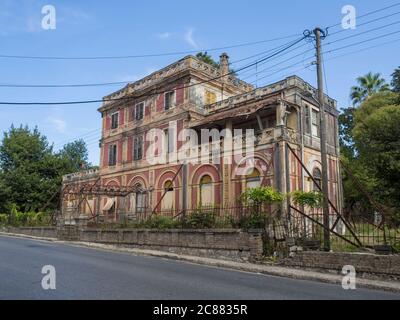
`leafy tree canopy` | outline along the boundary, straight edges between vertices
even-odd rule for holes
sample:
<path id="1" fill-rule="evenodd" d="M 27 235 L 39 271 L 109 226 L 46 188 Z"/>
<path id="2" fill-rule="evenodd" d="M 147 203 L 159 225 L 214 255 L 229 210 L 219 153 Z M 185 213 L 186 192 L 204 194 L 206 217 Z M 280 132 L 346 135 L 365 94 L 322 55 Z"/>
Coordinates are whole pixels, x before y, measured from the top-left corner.
<path id="1" fill-rule="evenodd" d="M 220 64 L 213 59 L 211 55 L 210 55 L 206 52 L 200 52 L 196 54 L 196 57 L 202 61 L 216 68 L 219 68 Z"/>
<path id="2" fill-rule="evenodd" d="M 218 69 L 220 67 L 220 63 L 214 60 L 213 57 L 206 52 L 200 52 L 196 54 L 196 57 L 202 61 Z M 229 69 L 229 71 L 232 75 L 236 76 L 237 75 L 235 71 L 233 69 Z"/>
<path id="3" fill-rule="evenodd" d="M 0 211 L 5 213 L 10 212 L 10 208 L 16 204 L 17 209 L 24 212 L 31 211 L 38 211 L 49 201 L 56 192 L 60 190 L 62 178 L 64 174 L 75 172 L 81 162 L 87 160 L 87 150 L 85 145 L 82 141 L 66 145 L 60 153 L 54 153 L 45 136 L 41 135 L 37 128 L 31 130 L 27 127 L 20 126 L 18 129 L 13 126 L 5 133 L 0 145 Z M 54 201 L 50 205 L 49 209 L 53 209 L 57 207 L 58 197 L 54 197 Z"/>
<path id="4" fill-rule="evenodd" d="M 78 171 L 84 168 L 87 168 L 91 166 L 88 160 L 88 152 L 85 141 L 81 139 L 67 144 L 62 148 L 58 154 L 60 158 L 66 161 L 67 171 Z"/>
<path id="5" fill-rule="evenodd" d="M 394 72 L 392 75 L 392 79 L 391 84 L 394 92 L 399 93 L 400 93 L 400 67 L 398 67 Z"/>
<path id="6" fill-rule="evenodd" d="M 358 85 L 351 88 L 350 96 L 352 100 L 354 105 L 358 105 L 365 101 L 369 97 L 375 93 L 382 91 L 388 91 L 390 88 L 386 81 L 382 78 L 380 73 L 374 73 L 370 72 L 364 76 L 360 77 L 356 79 Z"/>

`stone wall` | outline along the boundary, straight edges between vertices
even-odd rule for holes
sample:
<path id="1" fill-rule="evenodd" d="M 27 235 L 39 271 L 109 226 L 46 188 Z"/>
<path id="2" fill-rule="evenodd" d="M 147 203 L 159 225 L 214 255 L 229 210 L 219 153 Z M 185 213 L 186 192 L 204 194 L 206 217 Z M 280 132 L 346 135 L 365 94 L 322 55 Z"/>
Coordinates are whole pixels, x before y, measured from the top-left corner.
<path id="1" fill-rule="evenodd" d="M 38 237 L 53 238 L 57 238 L 57 229 L 54 227 L 19 227 L 21 228 L 13 227 L 6 227 L 3 232 L 33 236 Z"/>
<path id="2" fill-rule="evenodd" d="M 305 251 L 296 253 L 292 257 L 284 259 L 280 262 L 282 265 L 301 268 L 301 269 L 312 268 L 330 270 L 341 272 L 343 267 L 346 265 L 350 265 L 355 267 L 357 273 L 361 273 L 396 276 L 400 276 L 400 255 L 380 255 L 365 253 L 333 253 L 321 252 Z"/>
<path id="3" fill-rule="evenodd" d="M 256 260 L 261 258 L 263 247 L 261 233 L 257 232 L 246 232 L 239 230 L 148 230 L 128 229 L 112 230 L 90 229 L 82 229 L 79 233 L 79 237 L 80 241 L 108 244 L 146 249 L 165 251 L 173 253 L 222 259 L 241 261 Z"/>
<path id="4" fill-rule="evenodd" d="M 170 230 L 128 229 L 97 229 L 83 228 L 76 225 L 65 225 L 58 228 L 46 227 L 32 228 L 34 227 L 22 228 L 6 228 L 2 231 L 10 233 L 49 238 L 56 238 L 67 241 L 77 241 L 108 244 L 127 247 L 163 251 L 179 254 L 213 258 L 238 261 L 256 261 L 262 258 L 263 246 L 261 232 L 256 230 L 250 232 L 235 229 L 189 230 Z"/>

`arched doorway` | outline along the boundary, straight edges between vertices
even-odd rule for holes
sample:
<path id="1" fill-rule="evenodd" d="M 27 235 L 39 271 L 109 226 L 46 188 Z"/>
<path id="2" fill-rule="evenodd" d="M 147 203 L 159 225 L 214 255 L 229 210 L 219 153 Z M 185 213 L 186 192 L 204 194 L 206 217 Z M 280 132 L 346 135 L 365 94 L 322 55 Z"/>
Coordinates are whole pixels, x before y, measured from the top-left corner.
<path id="1" fill-rule="evenodd" d="M 320 191 L 320 188 L 318 187 L 322 187 L 322 174 L 320 169 L 318 168 L 314 168 L 313 171 L 313 177 L 315 181 L 315 183 L 313 183 L 313 187 L 312 190 L 315 191 Z"/>
<path id="2" fill-rule="evenodd" d="M 200 206 L 202 207 L 211 206 L 214 202 L 213 197 L 213 193 L 214 193 L 212 180 L 211 176 L 207 175 L 205 175 L 201 178 L 200 183 Z"/>
<path id="3" fill-rule="evenodd" d="M 256 169 L 254 168 L 250 174 L 246 176 L 246 189 L 252 189 L 257 188 L 261 186 L 261 176 L 260 172 Z"/>
<path id="4" fill-rule="evenodd" d="M 174 207 L 174 188 L 173 184 L 171 180 L 169 180 L 164 183 L 164 187 L 163 190 L 165 194 L 163 199 L 162 202 L 162 210 L 172 210 Z"/>

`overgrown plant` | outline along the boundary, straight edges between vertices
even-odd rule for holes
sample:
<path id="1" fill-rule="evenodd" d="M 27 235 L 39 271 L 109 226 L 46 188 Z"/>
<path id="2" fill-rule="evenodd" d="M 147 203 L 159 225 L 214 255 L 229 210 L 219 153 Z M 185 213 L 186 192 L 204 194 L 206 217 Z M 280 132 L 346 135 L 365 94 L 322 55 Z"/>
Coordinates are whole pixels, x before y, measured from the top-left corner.
<path id="1" fill-rule="evenodd" d="M 212 210 L 206 210 L 198 209 L 183 218 L 182 219 L 182 225 L 184 228 L 197 229 L 207 229 L 214 228 L 216 224 L 216 216 Z"/>
<path id="2" fill-rule="evenodd" d="M 244 204 L 249 205 L 264 205 L 262 204 L 270 205 L 276 203 L 281 203 L 284 199 L 284 195 L 278 191 L 275 190 L 271 187 L 259 187 L 255 188 L 249 189 L 241 195 L 241 199 Z"/>
<path id="3" fill-rule="evenodd" d="M 242 203 L 249 206 L 251 211 L 250 215 L 241 219 L 240 224 L 240 228 L 251 229 L 261 229 L 265 227 L 268 218 L 267 214 L 268 210 L 264 206 L 269 206 L 274 204 L 278 204 L 282 203 L 285 197 L 281 192 L 275 190 L 271 187 L 259 187 L 255 188 L 249 189 L 241 195 L 241 199 Z"/>
<path id="4" fill-rule="evenodd" d="M 322 207 L 323 199 L 323 195 L 321 192 L 313 191 L 308 192 L 300 191 L 295 191 L 291 193 L 291 194 L 293 201 L 295 204 L 311 208 L 320 208 Z"/>

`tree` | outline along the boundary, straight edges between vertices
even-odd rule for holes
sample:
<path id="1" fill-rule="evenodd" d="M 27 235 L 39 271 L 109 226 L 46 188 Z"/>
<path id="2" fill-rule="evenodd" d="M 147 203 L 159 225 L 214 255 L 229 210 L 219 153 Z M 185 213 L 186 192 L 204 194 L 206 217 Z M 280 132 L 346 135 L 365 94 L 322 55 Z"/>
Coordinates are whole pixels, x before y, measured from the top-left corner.
<path id="1" fill-rule="evenodd" d="M 400 208 L 393 200 L 396 195 L 392 188 L 393 184 L 386 179 L 390 175 L 396 176 L 396 173 L 388 173 L 387 168 L 380 169 L 380 166 L 395 162 L 395 155 L 397 151 L 393 148 L 393 144 L 388 143 L 389 139 L 397 140 L 394 124 L 392 120 L 388 121 L 384 120 L 385 116 L 379 114 L 380 110 L 388 106 L 395 106 L 398 108 L 399 95 L 389 91 L 382 91 L 377 93 L 373 94 L 356 108 L 349 108 L 344 110 L 339 118 L 340 141 L 341 147 L 342 161 L 365 191 L 369 193 L 375 201 L 386 204 L 388 206 Z M 374 208 L 365 194 L 356 187 L 356 183 L 351 176 L 347 174 L 346 170 L 342 170 L 343 176 L 344 202 L 344 208 L 346 213 L 354 212 L 369 215 L 373 214 L 376 209 Z M 391 155 L 390 160 L 384 160 L 385 153 L 380 149 L 384 147 L 391 148 L 386 156 Z M 372 132 L 377 135 L 373 138 Z M 383 130 L 382 135 L 377 134 Z M 379 117 L 379 122 L 376 117 Z"/>
<path id="2" fill-rule="evenodd" d="M 341 150 L 341 154 L 349 158 L 353 158 L 356 153 L 353 136 L 352 132 L 354 128 L 354 118 L 355 108 L 350 107 L 343 110 L 338 119 L 339 125 L 339 139 Z"/>
<path id="3" fill-rule="evenodd" d="M 220 68 L 220 63 L 215 61 L 212 57 L 211 55 L 210 55 L 206 52 L 200 52 L 196 54 L 196 57 L 200 60 L 218 69 Z M 229 71 L 232 75 L 236 76 L 236 72 L 232 69 L 229 69 Z"/>
<path id="4" fill-rule="evenodd" d="M 394 92 L 399 93 L 400 93 L 400 67 L 398 67 L 394 72 L 392 75 L 392 79 L 391 84 Z"/>
<path id="5" fill-rule="evenodd" d="M 362 104 L 355 114 L 355 125 L 353 131 L 354 140 L 358 153 L 357 163 L 358 168 L 362 168 L 362 174 L 358 174 L 358 178 L 363 181 L 363 185 L 368 187 L 366 180 L 369 180 L 370 190 L 374 198 L 397 211 L 400 210 L 400 128 L 400 106 L 397 101 L 400 95 L 390 92 L 383 92 L 374 95 Z"/>
<path id="6" fill-rule="evenodd" d="M 220 66 L 219 62 L 217 62 L 213 59 L 211 55 L 210 55 L 206 52 L 200 52 L 196 54 L 196 57 L 200 60 L 214 67 L 215 68 L 219 68 Z"/>
<path id="7" fill-rule="evenodd" d="M 66 162 L 66 166 L 65 170 L 68 172 L 73 172 L 81 170 L 83 168 L 88 168 L 91 166 L 88 160 L 88 153 L 87 146 L 83 139 L 66 144 L 58 154 L 58 156 Z"/>
<path id="8" fill-rule="evenodd" d="M 59 153 L 54 153 L 45 136 L 41 135 L 37 128 L 31 130 L 27 127 L 22 127 L 16 128 L 12 126 L 9 131 L 4 133 L 4 137 L 0 145 L 0 210 L 5 213 L 10 211 L 11 206 L 16 205 L 17 209 L 24 212 L 41 210 L 45 205 L 49 205 L 47 209 L 55 209 L 58 205 L 58 196 L 53 197 L 56 193 L 60 191 L 63 175 L 74 172 L 80 169 L 81 164 L 89 165 L 87 161 L 88 155 L 86 146 L 83 141 L 79 141 L 67 144 Z M 51 199 L 51 203 L 47 203 Z"/>
<path id="9" fill-rule="evenodd" d="M 373 175 L 379 180 L 379 188 L 376 192 L 382 200 L 391 206 L 400 209 L 400 124 L 400 105 L 387 105 L 380 108 L 364 119 L 361 123 L 357 124 L 354 130 L 354 136 L 358 151 L 359 150 L 361 162 L 368 167 Z"/>
<path id="10" fill-rule="evenodd" d="M 32 131 L 27 127 L 22 127 L 16 128 L 12 126 L 10 130 L 4 133 L 4 137 L 0 147 L 0 182 L 6 191 L 3 195 L 6 199 L 2 207 L 9 207 L 10 204 L 16 204 L 22 211 L 37 210 L 45 202 L 56 189 L 56 183 L 59 182 L 58 175 L 59 164 L 53 157 L 52 152 L 52 148 L 48 143 L 46 137 L 42 136 L 36 128 Z"/>
<path id="11" fill-rule="evenodd" d="M 370 72 L 364 76 L 357 78 L 358 86 L 352 86 L 350 96 L 354 105 L 359 105 L 369 97 L 375 93 L 382 91 L 387 91 L 390 89 L 389 86 L 383 78 L 382 78 L 380 73 L 374 73 Z"/>

